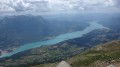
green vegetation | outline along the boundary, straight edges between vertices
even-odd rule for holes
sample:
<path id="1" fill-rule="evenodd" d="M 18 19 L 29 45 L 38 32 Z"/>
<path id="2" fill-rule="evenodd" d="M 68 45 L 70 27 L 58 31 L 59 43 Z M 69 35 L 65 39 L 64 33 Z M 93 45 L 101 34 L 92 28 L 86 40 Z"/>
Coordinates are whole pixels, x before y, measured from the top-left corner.
<path id="1" fill-rule="evenodd" d="M 120 58 L 120 51 L 119 53 L 120 49 L 120 41 L 113 41 L 115 42 L 111 42 L 106 44 L 100 45 L 94 48 L 93 48 L 90 50 L 84 53 L 70 59 L 71 60 L 73 61 L 69 62 L 69 59 L 68 62 L 71 63 L 72 67 L 88 66 L 90 66 L 90 65 L 95 63 L 97 61 L 102 61 L 111 62 L 112 60 L 116 60 Z"/>
<path id="2" fill-rule="evenodd" d="M 120 41 L 113 41 L 108 43 L 100 45 L 99 45 L 93 48 L 82 53 L 78 55 L 73 57 L 66 60 L 69 64 L 71 64 L 72 67 L 101 67 L 98 65 L 99 63 L 104 62 L 103 65 L 105 64 L 116 63 L 120 63 L 120 51 L 119 53 L 120 49 Z M 55 65 L 53 67 L 54 67 L 59 63 L 54 64 L 56 63 L 53 63 L 49 64 L 42 64 L 42 66 L 40 65 L 34 66 L 37 67 L 52 67 L 50 65 Z M 98 64 L 96 64 L 94 63 L 98 62 Z"/>

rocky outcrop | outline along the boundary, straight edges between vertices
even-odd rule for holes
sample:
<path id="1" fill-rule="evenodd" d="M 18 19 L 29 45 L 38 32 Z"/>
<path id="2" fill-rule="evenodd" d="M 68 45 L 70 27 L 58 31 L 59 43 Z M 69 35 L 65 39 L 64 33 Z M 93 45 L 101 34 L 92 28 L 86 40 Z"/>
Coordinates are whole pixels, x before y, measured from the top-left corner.
<path id="1" fill-rule="evenodd" d="M 66 61 L 62 61 L 56 66 L 59 67 L 71 67 L 70 64 L 69 65 Z"/>
<path id="2" fill-rule="evenodd" d="M 115 67 L 117 66 L 110 64 L 112 65 L 108 65 L 107 67 Z"/>

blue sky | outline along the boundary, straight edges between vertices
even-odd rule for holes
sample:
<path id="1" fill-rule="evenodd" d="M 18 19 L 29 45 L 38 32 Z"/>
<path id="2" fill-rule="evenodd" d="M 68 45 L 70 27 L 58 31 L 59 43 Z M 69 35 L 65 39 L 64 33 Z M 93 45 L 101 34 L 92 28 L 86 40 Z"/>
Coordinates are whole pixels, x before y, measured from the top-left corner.
<path id="1" fill-rule="evenodd" d="M 7 13 L 22 12 L 41 12 L 39 13 L 46 12 L 62 12 L 71 11 L 86 12 L 119 12 L 120 8 L 120 0 L 0 0 L 0 13 Z"/>

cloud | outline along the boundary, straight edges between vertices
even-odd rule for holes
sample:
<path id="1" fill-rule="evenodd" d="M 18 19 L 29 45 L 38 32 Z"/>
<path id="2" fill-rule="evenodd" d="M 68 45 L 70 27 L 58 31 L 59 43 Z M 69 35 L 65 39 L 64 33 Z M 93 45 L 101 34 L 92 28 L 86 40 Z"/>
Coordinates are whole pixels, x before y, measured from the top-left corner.
<path id="1" fill-rule="evenodd" d="M 120 9 L 120 0 L 115 0 L 116 7 L 119 7 Z"/>
<path id="2" fill-rule="evenodd" d="M 117 10 L 119 10 L 120 8 L 119 9 L 120 5 L 120 0 L 0 0 L 0 13 L 1 11 L 5 11 L 12 12 L 10 11 L 17 12 L 31 11 L 36 12 L 45 12 L 45 11 L 47 12 L 54 11 L 52 12 L 57 11 L 64 11 L 62 12 L 69 11 L 92 11 L 101 10 L 99 11 L 106 10 L 107 12 L 108 8 L 110 10 L 111 8 L 111 10 L 115 8 Z"/>
<path id="3" fill-rule="evenodd" d="M 16 11 L 22 11 L 29 10 L 31 7 L 30 3 L 26 3 L 22 0 L 12 0 L 8 3 L 7 4 L 7 5 L 14 9 Z"/>
<path id="4" fill-rule="evenodd" d="M 9 12 L 14 11 L 14 9 L 10 7 L 5 4 L 5 1 L 0 1 L 0 12 Z M 7 1 L 6 2 L 7 4 Z"/>
<path id="5" fill-rule="evenodd" d="M 26 2 L 22 0 L 3 0 L 1 1 L 0 2 L 0 11 L 22 11 L 29 10 L 31 8 L 31 4 Z"/>
<path id="6" fill-rule="evenodd" d="M 114 8 L 116 3 L 115 2 L 114 0 L 49 0 L 50 4 L 52 8 L 50 9 L 56 10 L 60 9 L 61 10 L 66 10 L 64 11 L 69 10 L 73 10 L 82 11 L 86 10 L 84 11 L 88 10 L 87 11 L 91 10 L 89 11 L 94 10 L 103 10 L 107 9 L 105 10 L 112 8 Z"/>

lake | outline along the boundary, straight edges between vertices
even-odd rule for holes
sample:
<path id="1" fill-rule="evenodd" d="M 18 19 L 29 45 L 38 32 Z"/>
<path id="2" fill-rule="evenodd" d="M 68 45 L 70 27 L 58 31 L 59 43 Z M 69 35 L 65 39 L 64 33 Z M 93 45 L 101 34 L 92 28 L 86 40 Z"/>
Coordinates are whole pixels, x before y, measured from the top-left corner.
<path id="1" fill-rule="evenodd" d="M 1 55 L 0 58 L 7 57 L 9 57 L 17 53 L 27 50 L 34 48 L 41 47 L 39 46 L 46 45 L 51 45 L 59 43 L 64 41 L 67 40 L 76 38 L 81 37 L 85 34 L 86 34 L 94 30 L 98 29 L 107 28 L 102 25 L 98 23 L 96 22 L 98 21 L 92 21 L 94 22 L 90 22 L 89 21 L 90 25 L 81 31 L 78 31 L 70 33 L 62 34 L 55 37 L 54 39 L 43 41 L 33 43 L 25 44 L 14 51 L 10 53 Z"/>

